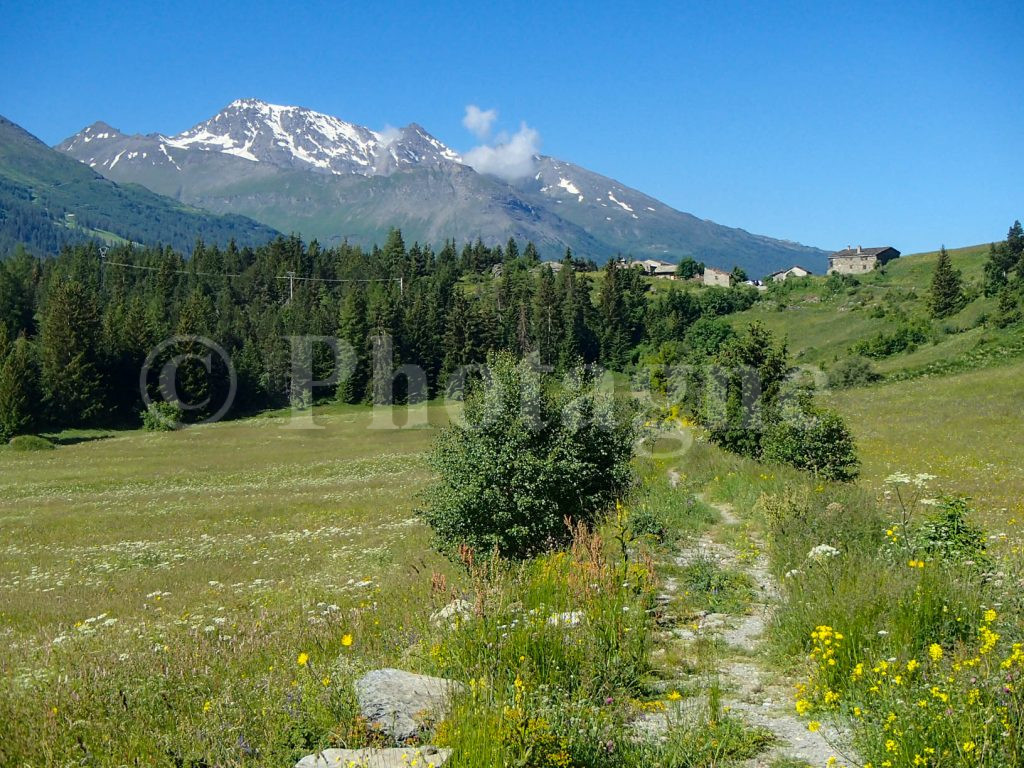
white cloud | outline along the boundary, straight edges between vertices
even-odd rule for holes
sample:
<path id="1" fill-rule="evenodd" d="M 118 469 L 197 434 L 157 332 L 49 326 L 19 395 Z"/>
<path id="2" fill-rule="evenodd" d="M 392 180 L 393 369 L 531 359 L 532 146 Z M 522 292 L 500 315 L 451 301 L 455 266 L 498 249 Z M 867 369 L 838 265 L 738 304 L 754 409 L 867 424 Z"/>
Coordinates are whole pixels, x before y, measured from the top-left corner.
<path id="1" fill-rule="evenodd" d="M 535 158 L 540 148 L 540 134 L 522 122 L 519 131 L 510 136 L 506 134 L 499 135 L 494 145 L 480 145 L 463 154 L 464 162 L 479 173 L 493 175 L 507 181 L 512 181 L 526 177 L 535 173 Z"/>
<path id="2" fill-rule="evenodd" d="M 498 116 L 497 109 L 482 110 L 475 105 L 471 104 L 466 106 L 462 124 L 481 141 L 485 140 L 489 135 L 492 127 Z"/>
<path id="3" fill-rule="evenodd" d="M 390 144 L 402 136 L 402 130 L 386 124 L 385 126 L 379 133 L 381 143 L 385 146 Z"/>

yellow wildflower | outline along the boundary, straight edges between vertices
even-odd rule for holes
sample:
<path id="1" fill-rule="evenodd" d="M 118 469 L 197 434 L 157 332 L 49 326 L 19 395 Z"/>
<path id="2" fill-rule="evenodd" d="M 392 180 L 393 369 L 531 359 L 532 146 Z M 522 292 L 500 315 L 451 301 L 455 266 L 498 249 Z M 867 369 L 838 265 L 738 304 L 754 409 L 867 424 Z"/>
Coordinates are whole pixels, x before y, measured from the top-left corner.
<path id="1" fill-rule="evenodd" d="M 307 666 L 309 659 L 309 655 L 305 652 L 301 652 L 297 658 L 297 664 L 300 666 Z"/>

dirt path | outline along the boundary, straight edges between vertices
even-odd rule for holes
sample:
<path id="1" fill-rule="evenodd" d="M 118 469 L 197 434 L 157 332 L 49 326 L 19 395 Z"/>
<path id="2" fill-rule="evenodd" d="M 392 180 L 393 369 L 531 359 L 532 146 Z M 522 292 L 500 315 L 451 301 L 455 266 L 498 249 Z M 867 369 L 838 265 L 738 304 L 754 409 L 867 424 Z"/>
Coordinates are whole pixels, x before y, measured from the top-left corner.
<path id="1" fill-rule="evenodd" d="M 721 520 L 695 542 L 676 554 L 675 563 L 684 566 L 699 558 L 713 558 L 720 567 L 747 573 L 755 585 L 755 594 L 746 610 L 740 614 L 714 613 L 699 615 L 696 621 L 668 631 L 666 641 L 677 653 L 692 654 L 701 640 L 712 640 L 711 646 L 717 649 L 712 662 L 716 669 L 702 671 L 704 688 L 714 676 L 722 693 L 722 710 L 737 714 L 752 726 L 764 728 L 774 734 L 776 741 L 770 749 L 745 763 L 746 768 L 768 768 L 781 758 L 823 768 L 835 757 L 834 766 L 859 764 L 849 750 L 832 746 L 841 743 L 841 735 L 826 725 L 813 734 L 793 710 L 793 682 L 780 677 L 765 664 L 760 640 L 779 598 L 778 587 L 770 573 L 763 544 L 729 505 L 698 498 L 718 511 Z M 708 706 L 704 695 L 691 698 L 683 709 L 696 709 Z M 679 590 L 679 585 L 671 578 L 665 585 L 666 600 Z M 681 675 L 677 683 L 692 690 L 696 681 L 692 675 Z M 744 540 L 743 556 L 731 542 Z M 678 482 L 678 475 L 670 471 L 669 480 L 674 487 Z M 657 719 L 651 718 L 648 728 L 657 729 Z"/>

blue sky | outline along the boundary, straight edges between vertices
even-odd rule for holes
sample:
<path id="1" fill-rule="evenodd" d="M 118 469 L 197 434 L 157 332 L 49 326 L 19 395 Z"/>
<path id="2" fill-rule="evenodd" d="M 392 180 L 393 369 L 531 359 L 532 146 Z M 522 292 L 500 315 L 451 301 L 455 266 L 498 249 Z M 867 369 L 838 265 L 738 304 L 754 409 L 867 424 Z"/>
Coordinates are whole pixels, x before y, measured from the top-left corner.
<path id="1" fill-rule="evenodd" d="M 1001 239 L 1014 218 L 1024 218 L 1024 98 L 1024 3 L 603 3 L 454 4 L 309 2 L 293 7 L 232 1 L 219 3 L 9 3 L 0 14 L 0 112 L 52 145 L 99 118 L 126 132 L 179 133 L 241 96 L 306 106 L 378 129 L 415 122 L 461 152 L 477 143 L 461 122 L 467 103 L 499 110 L 498 128 L 515 131 L 523 121 L 541 134 L 542 151 L 603 173 L 695 215 L 755 232 L 825 247 L 891 244 L 907 253 Z"/>

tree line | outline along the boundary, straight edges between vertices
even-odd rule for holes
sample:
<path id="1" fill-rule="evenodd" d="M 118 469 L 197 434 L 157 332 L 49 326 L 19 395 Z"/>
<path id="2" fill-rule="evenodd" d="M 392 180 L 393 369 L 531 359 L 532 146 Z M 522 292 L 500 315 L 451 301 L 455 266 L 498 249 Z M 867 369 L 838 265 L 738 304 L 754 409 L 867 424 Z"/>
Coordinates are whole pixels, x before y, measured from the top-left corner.
<path id="1" fill-rule="evenodd" d="M 352 350 L 351 374 L 316 395 L 356 404 L 373 398 L 374 339 L 389 338 L 388 355 L 395 367 L 411 363 L 425 371 L 428 396 L 441 395 L 453 371 L 485 360 L 489 352 L 506 351 L 564 372 L 582 361 L 622 371 L 641 361 L 676 362 L 688 354 L 700 356 L 733 333 L 721 316 L 750 307 L 758 292 L 745 286 L 690 291 L 675 285 L 650 297 L 651 281 L 614 260 L 600 270 L 566 252 L 556 268 L 542 263 L 536 247 L 510 240 L 504 246 L 448 242 L 439 250 L 405 242 L 396 229 L 382 246 L 365 249 L 345 243 L 331 248 L 285 236 L 259 247 L 196 245 L 188 256 L 173 249 L 120 246 L 102 250 L 97 243 L 68 246 L 52 259 L 38 259 L 19 248 L 0 264 L 0 437 L 71 427 L 138 424 L 144 405 L 139 372 L 158 344 L 172 337 L 207 337 L 224 349 L 233 363 L 237 385 L 232 416 L 287 405 L 292 394 L 292 336 L 335 337 Z M 181 402 L 215 403 L 227 385 L 227 369 L 221 360 L 204 370 L 201 349 L 187 340 L 163 354 L 189 358 L 177 373 L 176 392 Z M 338 360 L 328 344 L 312 345 L 312 379 L 329 380 Z M 213 404 L 190 412 L 197 419 L 217 407 Z M 402 398 L 402 378 L 396 378 L 394 395 Z"/>

